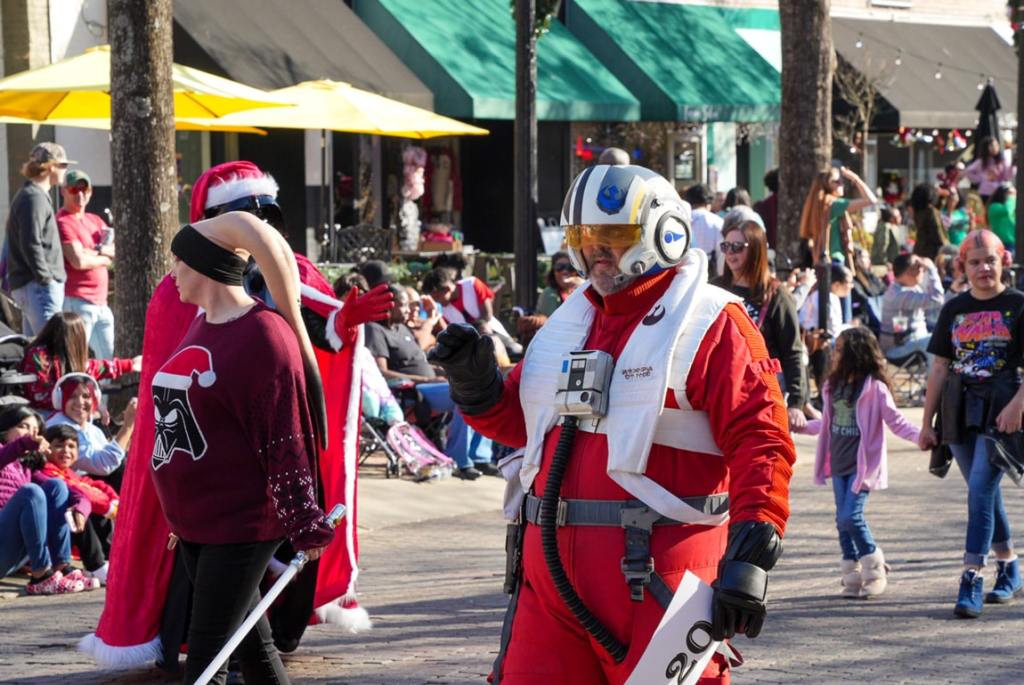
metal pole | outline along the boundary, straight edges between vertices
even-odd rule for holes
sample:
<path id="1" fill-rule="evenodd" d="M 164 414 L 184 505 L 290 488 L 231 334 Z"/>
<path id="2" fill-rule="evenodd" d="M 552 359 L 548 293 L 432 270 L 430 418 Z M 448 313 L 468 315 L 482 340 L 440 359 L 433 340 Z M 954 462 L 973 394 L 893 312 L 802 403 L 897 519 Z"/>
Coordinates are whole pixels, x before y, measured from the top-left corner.
<path id="1" fill-rule="evenodd" d="M 532 310 L 536 296 L 537 282 L 537 255 L 539 240 L 539 231 L 536 221 L 536 209 L 538 196 L 537 175 L 536 60 L 536 38 L 534 32 L 535 0 L 516 0 L 516 113 L 514 133 L 514 209 L 513 214 L 515 262 L 515 304 Z"/>
<path id="2" fill-rule="evenodd" d="M 318 228 L 324 232 L 325 241 L 328 246 L 328 261 L 333 261 L 335 258 L 335 240 L 329 226 L 329 219 L 325 215 L 326 195 L 327 153 L 326 130 L 321 128 L 320 147 L 320 189 L 318 201 Z"/>

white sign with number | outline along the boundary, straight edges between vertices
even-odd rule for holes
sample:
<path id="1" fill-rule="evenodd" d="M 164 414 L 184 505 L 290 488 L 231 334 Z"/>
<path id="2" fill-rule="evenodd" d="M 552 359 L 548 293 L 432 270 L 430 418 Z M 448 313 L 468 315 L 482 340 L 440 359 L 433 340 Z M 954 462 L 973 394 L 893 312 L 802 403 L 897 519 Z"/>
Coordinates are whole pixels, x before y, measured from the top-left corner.
<path id="1" fill-rule="evenodd" d="M 711 639 L 711 614 L 712 588 L 691 572 L 687 571 L 643 655 L 625 685 L 692 685 L 697 682 L 720 643 Z"/>

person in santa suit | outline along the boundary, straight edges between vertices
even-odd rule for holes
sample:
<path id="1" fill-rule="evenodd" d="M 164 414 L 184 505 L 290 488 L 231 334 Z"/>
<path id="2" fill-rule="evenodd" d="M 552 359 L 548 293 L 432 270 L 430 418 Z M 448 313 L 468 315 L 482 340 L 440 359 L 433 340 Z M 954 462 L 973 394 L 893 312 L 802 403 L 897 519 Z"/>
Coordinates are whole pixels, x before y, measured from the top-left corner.
<path id="1" fill-rule="evenodd" d="M 303 287 L 301 315 L 311 337 L 323 381 L 329 434 L 335 437 L 317 456 L 317 470 L 324 499 L 350 507 L 331 544 L 317 563 L 310 563 L 275 608 L 272 626 L 279 651 L 294 650 L 309 621 L 339 624 L 352 633 L 370 628 L 368 613 L 356 602 L 357 554 L 355 483 L 358 427 L 358 393 L 352 401 L 353 373 L 356 346 L 345 341 L 361 342 L 361 323 L 373 319 L 376 299 L 347 298 L 345 317 L 326 280 L 309 260 L 296 253 L 295 257 Z M 183 565 L 175 566 L 176 553 L 167 550 L 169 527 L 155 494 L 148 466 L 154 443 L 154 422 L 140 420 L 127 457 L 117 534 L 114 538 L 108 589 L 97 629 L 80 640 L 79 647 L 104 668 L 148 667 L 153 661 L 170 671 L 177 670 L 178 646 L 187 631 L 185 608 L 190 600 L 190 586 Z M 231 210 L 224 206 L 233 204 L 283 228 L 283 216 L 276 202 L 277 184 L 250 162 L 232 162 L 213 167 L 198 178 L 193 190 L 190 218 L 194 221 Z M 156 288 L 147 308 L 139 393 L 139 417 L 154 416 L 151 388 L 152 377 L 171 355 L 197 315 L 197 306 L 180 301 L 173 279 L 168 274 Z M 381 308 L 390 309 L 390 294 L 386 292 Z"/>
<path id="2" fill-rule="evenodd" d="M 475 429 L 505 445 L 524 449 L 522 459 L 502 463 L 512 491 L 519 492 L 521 536 L 506 588 L 513 593 L 494 670 L 494 683 L 624 683 L 643 654 L 683 574 L 688 570 L 714 586 L 712 633 L 715 639 L 758 635 L 764 622 L 767 575 L 781 553 L 781 540 L 789 513 L 788 490 L 796 450 L 788 433 L 786 409 L 776 377 L 780 364 L 768 357 L 765 343 L 738 298 L 707 283 L 707 261 L 701 250 L 688 251 L 690 212 L 670 183 L 643 167 L 598 165 L 584 170 L 568 190 L 562 213 L 571 260 L 590 281 L 567 299 L 534 338 L 523 359 L 504 381 L 495 366 L 490 340 L 471 326 L 454 324 L 441 333 L 430 357 L 447 370 L 452 398 Z M 560 417 L 556 399 L 563 359 L 574 350 L 601 350 L 614 360 L 607 413 L 601 420 Z M 710 663 L 699 682 L 706 684 L 729 682 L 728 645 Z"/>

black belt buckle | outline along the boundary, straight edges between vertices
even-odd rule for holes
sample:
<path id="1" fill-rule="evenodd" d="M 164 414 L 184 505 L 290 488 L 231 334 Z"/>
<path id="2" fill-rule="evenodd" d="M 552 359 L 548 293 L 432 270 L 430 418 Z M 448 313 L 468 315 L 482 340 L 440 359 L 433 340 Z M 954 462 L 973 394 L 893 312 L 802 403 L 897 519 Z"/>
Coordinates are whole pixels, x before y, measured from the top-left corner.
<path id="1" fill-rule="evenodd" d="M 632 601 L 640 602 L 643 601 L 643 595 L 644 587 L 650 583 L 652 575 L 654 574 L 655 568 L 653 557 L 648 557 L 646 561 L 640 560 L 631 560 L 626 557 L 622 557 L 620 561 L 620 568 L 630 588 L 630 596 Z"/>

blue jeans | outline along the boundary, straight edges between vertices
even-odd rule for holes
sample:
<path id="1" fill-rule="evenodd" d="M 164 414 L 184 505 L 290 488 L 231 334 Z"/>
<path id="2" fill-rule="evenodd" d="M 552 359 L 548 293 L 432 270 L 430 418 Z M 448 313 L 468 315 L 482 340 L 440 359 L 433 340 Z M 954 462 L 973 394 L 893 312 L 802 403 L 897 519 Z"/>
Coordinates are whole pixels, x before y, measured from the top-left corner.
<path id="1" fill-rule="evenodd" d="M 41 571 L 55 564 L 60 565 L 69 562 L 71 549 L 70 530 L 65 517 L 69 497 L 67 485 L 59 479 L 50 479 L 41 485 L 29 483 L 21 487 L 0 511 L 0 578 L 16 571 L 23 559 L 27 556 L 33 571 Z"/>
<path id="2" fill-rule="evenodd" d="M 28 337 L 35 337 L 55 313 L 61 311 L 64 297 L 64 283 L 52 281 L 45 285 L 32 281 L 24 286 L 14 289 L 11 294 L 16 303 L 22 311 L 22 333 Z"/>
<path id="3" fill-rule="evenodd" d="M 932 355 L 927 353 L 927 348 L 929 344 L 931 336 L 923 336 L 907 340 L 902 345 L 894 345 L 884 352 L 887 360 L 900 359 L 907 357 L 913 353 L 918 352 L 925 352 L 928 360 L 929 368 L 932 360 Z"/>
<path id="4" fill-rule="evenodd" d="M 846 476 L 833 476 L 832 481 L 836 505 L 836 522 L 843 559 L 855 561 L 866 555 L 873 553 L 876 549 L 876 545 L 864 515 L 864 509 L 870 491 L 866 490 L 857 493 L 851 492 L 851 486 L 856 477 L 855 472 Z"/>
<path id="5" fill-rule="evenodd" d="M 64 298 L 63 307 L 65 311 L 76 313 L 81 317 L 85 326 L 87 342 L 97 359 L 112 359 L 114 354 L 114 319 L 112 311 L 108 305 L 98 305 L 81 298 L 70 296 Z"/>
<path id="6" fill-rule="evenodd" d="M 979 438 L 977 433 L 971 432 L 964 443 L 950 445 L 957 464 L 968 486 L 968 514 L 964 561 L 966 565 L 985 566 L 990 548 L 998 552 L 1008 552 L 1011 548 L 1011 531 L 1001 496 L 1000 481 L 1004 473 L 989 462 L 988 442 Z"/>
<path id="7" fill-rule="evenodd" d="M 472 467 L 474 463 L 491 462 L 492 441 L 476 432 L 467 425 L 461 413 L 450 398 L 448 382 L 418 384 L 417 388 L 434 412 L 449 412 L 453 415 L 448 428 L 448 434 L 445 450 L 446 455 L 453 459 L 459 468 Z"/>

